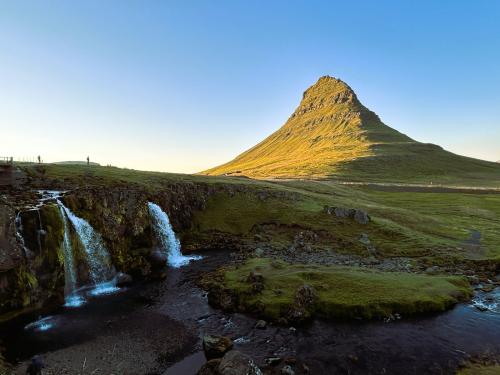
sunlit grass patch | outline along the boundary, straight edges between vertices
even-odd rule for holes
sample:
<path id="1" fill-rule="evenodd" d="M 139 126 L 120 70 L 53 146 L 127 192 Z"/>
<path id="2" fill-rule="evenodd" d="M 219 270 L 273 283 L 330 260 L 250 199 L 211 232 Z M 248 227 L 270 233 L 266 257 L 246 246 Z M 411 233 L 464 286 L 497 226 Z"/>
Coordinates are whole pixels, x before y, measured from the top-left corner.
<path id="1" fill-rule="evenodd" d="M 353 318 L 370 319 L 383 318 L 397 313 L 405 316 L 423 313 L 444 311 L 460 301 L 470 297 L 472 291 L 467 281 L 460 277 L 420 275 L 400 272 L 383 272 L 371 269 L 352 267 L 291 264 L 269 259 L 250 259 L 245 264 L 225 270 L 222 287 L 234 295 L 235 306 L 243 311 L 252 312 L 272 320 L 288 319 L 288 315 L 296 302 L 296 292 L 304 285 L 310 286 L 315 292 L 314 304 L 307 306 L 307 313 L 313 316 L 328 318 Z M 258 292 L 249 277 L 253 273 L 262 278 L 263 287 Z"/>

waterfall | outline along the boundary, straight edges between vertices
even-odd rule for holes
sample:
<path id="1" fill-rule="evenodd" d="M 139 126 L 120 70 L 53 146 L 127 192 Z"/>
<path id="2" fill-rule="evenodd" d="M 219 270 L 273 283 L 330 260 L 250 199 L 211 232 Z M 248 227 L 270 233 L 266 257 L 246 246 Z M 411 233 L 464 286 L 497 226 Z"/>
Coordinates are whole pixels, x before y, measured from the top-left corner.
<path id="1" fill-rule="evenodd" d="M 168 265 L 177 268 L 187 264 L 192 260 L 197 260 L 202 258 L 199 256 L 185 256 L 181 254 L 180 243 L 175 234 L 169 220 L 168 215 L 156 204 L 148 201 L 148 207 L 152 220 L 154 231 L 163 250 L 166 252 Z"/>
<path id="2" fill-rule="evenodd" d="M 19 211 L 16 216 L 15 221 L 15 226 L 16 230 L 15 235 L 23 250 L 25 258 L 30 258 L 32 255 L 28 248 L 26 247 L 24 239 L 21 233 L 22 231 L 22 226 L 21 211 Z"/>
<path id="3" fill-rule="evenodd" d="M 92 227 L 87 221 L 77 216 L 61 202 L 58 199 L 57 201 L 61 208 L 73 226 L 85 251 L 89 268 L 90 277 L 95 288 L 90 293 L 93 295 L 106 294 L 111 293 L 119 289 L 115 285 L 113 278 L 116 274 L 112 266 L 111 259 L 108 252 L 103 243 L 102 237 Z M 70 242 L 68 240 L 68 246 L 71 246 Z M 72 253 L 72 248 L 70 252 Z"/>
<path id="4" fill-rule="evenodd" d="M 68 220 L 65 213 L 63 204 L 57 199 L 56 200 L 63 223 L 63 245 L 64 259 L 65 281 L 65 306 L 78 307 L 84 303 L 83 297 L 78 294 L 77 287 L 77 275 L 70 234 Z"/>
<path id="5" fill-rule="evenodd" d="M 39 228 L 37 231 L 37 240 L 39 249 L 39 253 L 42 254 L 42 250 L 41 235 L 44 233 L 42 223 L 41 217 L 40 210 L 39 208 L 34 209 L 37 211 L 39 224 Z"/>

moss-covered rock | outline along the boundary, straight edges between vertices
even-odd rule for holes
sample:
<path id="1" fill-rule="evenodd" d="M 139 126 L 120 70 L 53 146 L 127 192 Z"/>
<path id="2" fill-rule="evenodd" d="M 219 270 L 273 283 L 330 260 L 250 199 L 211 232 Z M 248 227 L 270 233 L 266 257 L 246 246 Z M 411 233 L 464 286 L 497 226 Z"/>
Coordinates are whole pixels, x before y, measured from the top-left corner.
<path id="1" fill-rule="evenodd" d="M 10 375 L 13 373 L 11 369 L 7 364 L 4 359 L 1 353 L 0 354 L 0 375 Z"/>
<path id="2" fill-rule="evenodd" d="M 61 249 L 61 244 L 63 236 L 63 225 L 58 209 L 55 205 L 45 205 L 35 209 L 28 209 L 18 213 L 17 226 L 12 237 L 15 238 L 16 229 L 23 240 L 18 237 L 17 250 L 20 255 L 18 263 L 0 274 L 0 315 L 5 319 L 23 311 L 38 307 L 51 300 L 62 300 L 64 289 L 64 260 Z"/>
<path id="3" fill-rule="evenodd" d="M 477 364 L 472 364 L 462 369 L 457 372 L 457 375 L 500 375 L 500 365 L 498 364 L 487 365 Z"/>

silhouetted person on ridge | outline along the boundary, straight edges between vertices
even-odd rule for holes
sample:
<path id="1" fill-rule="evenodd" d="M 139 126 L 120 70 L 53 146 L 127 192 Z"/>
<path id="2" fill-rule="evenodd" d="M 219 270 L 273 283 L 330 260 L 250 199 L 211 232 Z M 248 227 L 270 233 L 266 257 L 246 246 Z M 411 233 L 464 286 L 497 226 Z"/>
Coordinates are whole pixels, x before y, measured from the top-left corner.
<path id="1" fill-rule="evenodd" d="M 87 165 L 89 165 L 89 156 L 87 156 Z"/>
<path id="2" fill-rule="evenodd" d="M 37 158 L 38 160 L 39 165 L 41 162 L 41 156 L 39 155 Z"/>
<path id="3" fill-rule="evenodd" d="M 40 356 L 36 355 L 32 357 L 31 362 L 27 369 L 26 374 L 29 375 L 40 375 L 42 374 L 42 370 L 45 366 Z"/>

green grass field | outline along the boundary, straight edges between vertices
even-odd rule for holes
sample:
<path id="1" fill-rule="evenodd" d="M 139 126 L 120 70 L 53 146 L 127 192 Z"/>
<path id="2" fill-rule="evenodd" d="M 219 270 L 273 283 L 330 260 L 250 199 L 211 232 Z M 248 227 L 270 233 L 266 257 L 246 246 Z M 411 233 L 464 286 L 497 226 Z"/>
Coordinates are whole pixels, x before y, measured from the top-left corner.
<path id="1" fill-rule="evenodd" d="M 262 202 L 253 195 L 229 197 L 223 195 L 215 196 L 208 203 L 207 210 L 196 214 L 195 223 L 200 230 L 211 230 L 227 232 L 242 235 L 249 235 L 255 224 L 272 223 L 299 225 L 307 229 L 330 231 L 343 240 L 352 240 L 352 248 L 343 249 L 347 252 L 359 252 L 360 248 L 355 240 L 362 233 L 366 233 L 383 256 L 436 256 L 475 259 L 500 258 L 500 193 L 483 194 L 404 192 L 383 192 L 364 187 L 355 187 L 336 184 L 332 182 L 304 181 L 274 182 L 274 189 L 296 194 L 295 198 L 269 198 Z M 372 224 L 364 226 L 324 214 L 324 205 L 364 209 L 372 216 Z M 481 232 L 481 247 L 471 247 L 464 243 L 469 239 L 472 229 Z"/>
<path id="2" fill-rule="evenodd" d="M 453 257 L 471 259 L 500 259 L 500 193 L 437 193 L 394 191 L 379 191 L 369 187 L 344 185 L 331 181 L 296 180 L 292 181 L 264 181 L 232 177 L 219 177 L 148 172 L 108 167 L 97 167 L 57 165 L 31 165 L 24 168 L 28 175 L 41 186 L 49 180 L 69 186 L 138 187 L 154 191 L 164 189 L 170 183 L 223 185 L 236 185 L 244 187 L 243 191 L 232 195 L 222 192 L 213 195 L 208 201 L 204 210 L 194 213 L 192 232 L 206 232 L 215 231 L 243 236 L 252 236 L 252 229 L 259 225 L 268 223 L 281 224 L 332 233 L 338 238 L 352 244 L 338 250 L 345 252 L 358 253 L 363 250 L 357 239 L 362 232 L 368 234 L 381 256 L 416 256 Z M 369 225 L 362 225 L 323 213 L 324 205 L 363 209 L 373 218 Z M 472 248 L 464 243 L 470 236 L 471 229 L 481 232 L 481 247 Z M 267 193 L 264 199 L 258 195 L 263 192 Z"/>
<path id="3" fill-rule="evenodd" d="M 459 371 L 458 371 L 457 375 L 500 375 L 500 365 L 472 365 L 470 366 Z"/>
<path id="4" fill-rule="evenodd" d="M 307 314 L 329 318 L 358 318 L 367 319 L 382 318 L 397 313 L 407 316 L 419 313 L 442 311 L 469 296 L 471 292 L 467 281 L 458 277 L 433 276 L 391 272 L 383 272 L 353 267 L 301 265 L 266 259 L 251 259 L 244 264 L 230 268 L 224 274 L 223 287 L 229 289 L 234 295 L 240 309 L 250 312 L 256 312 L 264 318 L 277 321 L 285 317 L 294 303 L 295 293 L 302 286 L 306 284 L 314 289 L 316 296 L 313 304 L 308 307 Z M 252 283 L 247 278 L 251 272 L 263 276 L 263 291 L 255 293 Z"/>

